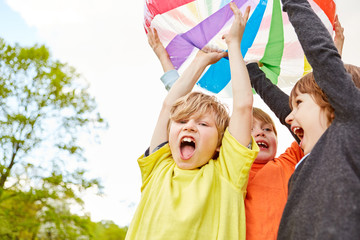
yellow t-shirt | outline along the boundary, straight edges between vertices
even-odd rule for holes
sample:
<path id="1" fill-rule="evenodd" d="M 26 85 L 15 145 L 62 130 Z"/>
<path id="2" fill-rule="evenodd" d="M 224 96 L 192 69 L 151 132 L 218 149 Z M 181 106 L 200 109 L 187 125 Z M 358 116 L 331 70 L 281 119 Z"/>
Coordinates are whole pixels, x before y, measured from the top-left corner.
<path id="1" fill-rule="evenodd" d="M 199 169 L 191 170 L 183 170 L 177 167 L 172 157 L 169 145 L 167 144 L 147 157 L 141 156 L 138 160 L 142 176 L 142 196 L 134 217 L 128 230 L 126 239 L 153 240 L 157 239 L 182 240 L 202 239 L 206 240 L 217 239 L 232 240 L 245 239 L 245 214 L 244 201 L 249 172 L 252 164 L 257 155 L 259 149 L 254 140 L 252 149 L 242 146 L 226 129 L 218 159 L 210 161 Z"/>

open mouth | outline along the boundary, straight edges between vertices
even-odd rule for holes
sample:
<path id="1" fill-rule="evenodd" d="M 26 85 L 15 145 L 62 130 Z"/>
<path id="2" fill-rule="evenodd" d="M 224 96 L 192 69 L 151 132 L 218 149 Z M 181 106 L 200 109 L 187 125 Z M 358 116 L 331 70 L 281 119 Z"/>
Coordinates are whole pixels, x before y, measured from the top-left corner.
<path id="1" fill-rule="evenodd" d="M 180 146 L 181 158 L 185 160 L 190 159 L 193 154 L 195 150 L 196 145 L 194 139 L 190 137 L 184 137 L 181 141 Z"/>
<path id="2" fill-rule="evenodd" d="M 304 132 L 302 128 L 298 127 L 294 127 L 292 130 L 295 135 L 301 140 L 303 138 L 304 134 Z"/>
<path id="3" fill-rule="evenodd" d="M 268 144 L 266 142 L 260 141 L 258 141 L 256 142 L 260 149 L 261 148 L 267 148 L 265 149 L 269 148 Z"/>

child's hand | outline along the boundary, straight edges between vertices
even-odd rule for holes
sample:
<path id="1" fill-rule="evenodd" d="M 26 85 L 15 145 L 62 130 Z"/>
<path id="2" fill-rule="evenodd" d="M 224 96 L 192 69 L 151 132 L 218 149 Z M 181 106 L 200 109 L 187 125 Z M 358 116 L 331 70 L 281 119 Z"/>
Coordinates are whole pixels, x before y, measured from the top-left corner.
<path id="1" fill-rule="evenodd" d="M 217 62 L 222 58 L 225 57 L 227 57 L 228 53 L 219 49 L 214 48 L 207 46 L 205 46 L 205 47 L 198 51 L 198 52 L 195 58 L 197 62 L 198 61 L 203 62 L 203 63 L 205 66 L 216 63 Z"/>
<path id="2" fill-rule="evenodd" d="M 157 30 L 154 27 L 153 29 L 149 28 L 148 31 L 147 35 L 148 41 L 149 44 L 161 62 L 162 57 L 163 58 L 168 58 L 168 54 L 166 50 L 160 40 L 158 36 Z"/>
<path id="3" fill-rule="evenodd" d="M 250 12 L 250 6 L 247 7 L 245 11 L 244 15 L 243 15 L 234 2 L 230 2 L 230 7 L 234 14 L 234 21 L 228 33 L 223 36 L 228 46 L 233 43 L 236 44 L 240 44 Z"/>
<path id="4" fill-rule="evenodd" d="M 335 16 L 334 27 L 335 32 L 334 41 L 335 45 L 340 55 L 342 55 L 342 51 L 344 43 L 344 29 L 341 25 L 338 18 L 338 15 Z"/>
<path id="5" fill-rule="evenodd" d="M 175 69 L 171 61 L 168 53 L 161 42 L 158 36 L 158 34 L 155 28 L 151 29 L 152 28 L 148 28 L 147 31 L 148 42 L 151 47 L 158 58 L 161 64 L 164 71 L 165 72 L 167 72 L 173 69 Z"/>

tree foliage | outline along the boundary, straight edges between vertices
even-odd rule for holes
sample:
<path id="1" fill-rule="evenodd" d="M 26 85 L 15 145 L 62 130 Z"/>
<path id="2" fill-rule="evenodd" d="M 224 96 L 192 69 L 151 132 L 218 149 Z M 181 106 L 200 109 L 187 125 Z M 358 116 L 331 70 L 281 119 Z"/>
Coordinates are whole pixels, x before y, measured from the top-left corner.
<path id="1" fill-rule="evenodd" d="M 101 186 L 98 179 L 87 179 L 86 172 L 81 166 L 86 160 L 82 143 L 82 139 L 97 139 L 98 131 L 104 129 L 108 126 L 97 110 L 96 100 L 89 94 L 87 82 L 69 65 L 51 59 L 48 49 L 44 46 L 21 47 L 17 44 L 11 46 L 0 38 L 0 239 L 77 239 L 81 236 L 91 237 L 91 222 L 89 217 L 72 214 L 70 207 L 76 204 L 82 206 L 81 192 L 89 188 L 95 187 L 101 190 Z"/>

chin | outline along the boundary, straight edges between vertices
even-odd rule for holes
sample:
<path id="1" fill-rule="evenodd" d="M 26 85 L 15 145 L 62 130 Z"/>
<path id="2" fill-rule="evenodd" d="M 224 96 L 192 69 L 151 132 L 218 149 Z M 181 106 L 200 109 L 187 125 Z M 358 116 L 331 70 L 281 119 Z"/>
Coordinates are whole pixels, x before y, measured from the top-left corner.
<path id="1" fill-rule="evenodd" d="M 262 155 L 260 152 L 254 162 L 257 163 L 266 163 L 273 159 L 274 159 L 274 157 L 266 155 Z"/>
<path id="2" fill-rule="evenodd" d="M 258 158 L 260 159 L 256 158 L 254 162 L 255 163 L 263 163 L 264 164 L 270 161 L 268 158 Z"/>
<path id="3" fill-rule="evenodd" d="M 177 167 L 183 170 L 190 170 L 194 169 L 194 166 L 191 164 L 184 162 L 176 162 Z"/>

